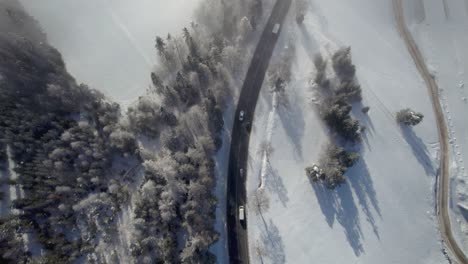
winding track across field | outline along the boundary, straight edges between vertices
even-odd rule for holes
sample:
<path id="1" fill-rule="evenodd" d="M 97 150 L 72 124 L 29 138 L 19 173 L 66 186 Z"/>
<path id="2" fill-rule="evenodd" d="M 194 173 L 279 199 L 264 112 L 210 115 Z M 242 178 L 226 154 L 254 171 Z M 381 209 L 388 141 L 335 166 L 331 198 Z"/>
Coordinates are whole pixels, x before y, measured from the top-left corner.
<path id="1" fill-rule="evenodd" d="M 454 237 L 452 232 L 448 209 L 450 173 L 449 172 L 449 151 L 448 132 L 446 123 L 442 108 L 439 99 L 438 87 L 436 81 L 429 71 L 426 65 L 423 57 L 405 23 L 404 15 L 403 11 L 402 0 L 393 0 L 394 11 L 398 29 L 401 35 L 404 40 L 417 68 L 425 82 L 428 88 L 437 122 L 438 133 L 440 144 L 440 165 L 437 189 L 436 191 L 437 201 L 437 207 L 436 207 L 438 222 L 441 234 L 446 247 L 451 251 L 458 263 L 468 264 L 468 259 L 462 250 L 458 245 Z"/>

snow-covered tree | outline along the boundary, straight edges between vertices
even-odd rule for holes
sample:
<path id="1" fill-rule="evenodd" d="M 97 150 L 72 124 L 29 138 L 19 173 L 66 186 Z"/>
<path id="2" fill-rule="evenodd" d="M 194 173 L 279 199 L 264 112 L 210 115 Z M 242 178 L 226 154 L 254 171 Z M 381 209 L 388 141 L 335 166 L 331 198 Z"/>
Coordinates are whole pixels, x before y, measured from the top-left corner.
<path id="1" fill-rule="evenodd" d="M 410 109 L 411 108 L 407 108 L 399 111 L 396 115 L 396 119 L 398 123 L 403 124 L 409 126 L 414 126 L 418 124 L 423 121 L 424 116 L 422 113 L 416 112 Z"/>
<path id="2" fill-rule="evenodd" d="M 243 17 L 240 21 L 239 26 L 239 42 L 242 43 L 247 40 L 249 35 L 253 30 L 252 26 L 248 18 L 247 17 Z"/>
<path id="3" fill-rule="evenodd" d="M 351 47 L 345 47 L 347 48 L 342 48 L 335 52 L 332 57 L 332 64 L 333 68 L 338 76 L 343 80 L 353 80 L 355 76 L 356 69 L 354 64 L 352 63 L 351 52 Z"/>

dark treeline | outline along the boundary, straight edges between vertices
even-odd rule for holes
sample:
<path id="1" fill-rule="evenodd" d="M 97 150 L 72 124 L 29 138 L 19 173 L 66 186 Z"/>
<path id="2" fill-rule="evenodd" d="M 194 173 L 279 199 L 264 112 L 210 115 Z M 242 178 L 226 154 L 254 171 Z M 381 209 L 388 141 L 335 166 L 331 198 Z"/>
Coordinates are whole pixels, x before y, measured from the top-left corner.
<path id="1" fill-rule="evenodd" d="M 162 62 L 151 75 L 153 86 L 147 95 L 141 97 L 128 109 L 127 118 L 122 117 L 119 105 L 109 101 L 100 93 L 84 85 L 78 85 L 68 73 L 59 52 L 50 46 L 36 21 L 26 14 L 15 0 L 0 2 L 0 115 L 0 168 L 6 172 L 13 169 L 18 178 L 2 179 L 1 186 L 9 184 L 21 192 L 11 203 L 12 211 L 0 219 L 0 263 L 72 263 L 77 260 L 92 263 L 114 263 L 123 261 L 115 251 L 120 233 L 118 220 L 124 207 L 132 208 L 128 261 L 132 263 L 216 263 L 216 258 L 208 249 L 219 237 L 214 229 L 216 201 L 213 192 L 215 184 L 215 163 L 213 157 L 222 144 L 221 135 L 224 126 L 223 113 L 235 94 L 236 83 L 233 76 L 242 77 L 246 64 L 244 57 L 251 53 L 250 36 L 262 22 L 263 4 L 261 0 L 239 1 L 203 1 L 201 11 L 210 13 L 198 24 L 193 23 L 179 35 L 156 38 L 155 48 Z M 150 139 L 160 146 L 160 153 L 152 153 L 140 146 L 140 138 Z M 142 180 L 130 172 L 139 167 L 143 168 Z M 206 18 L 222 18 L 221 14 L 226 14 L 219 26 Z M 8 158 L 14 162 L 14 168 L 8 168 Z M 136 190 L 131 189 L 137 183 Z"/>
<path id="2" fill-rule="evenodd" d="M 83 214 L 81 202 L 92 195 L 106 197 L 108 202 L 103 204 L 100 212 L 109 211 L 106 216 L 100 217 L 100 221 L 110 221 L 125 198 L 124 192 L 109 188 L 111 183 L 119 182 L 117 189 L 124 183 L 112 168 L 115 157 L 125 156 L 130 163 L 139 160 L 134 137 L 130 136 L 122 136 L 125 129 L 118 124 L 120 113 L 119 105 L 107 102 L 99 92 L 82 85 L 77 85 L 74 79 L 67 73 L 60 54 L 53 48 L 49 46 L 34 20 L 23 11 L 15 1 L 6 1 L 0 5 L 2 25 L 0 36 L 0 124 L 2 164 L 7 161 L 6 145 L 11 149 L 10 157 L 15 164 L 15 168 L 7 168 L 3 165 L 3 169 L 14 169 L 18 177 L 14 181 L 10 179 L 7 183 L 21 188 L 24 193 L 12 201 L 11 207 L 19 211 L 0 219 L 0 263 L 27 263 L 33 258 L 40 263 L 68 263 L 93 251 L 97 233 L 90 229 L 87 233 L 77 226 L 80 221 L 89 225 L 94 214 L 87 211 Z M 45 254 L 33 256 L 19 234 L 33 234 Z M 120 135 L 113 132 L 120 131 Z"/>

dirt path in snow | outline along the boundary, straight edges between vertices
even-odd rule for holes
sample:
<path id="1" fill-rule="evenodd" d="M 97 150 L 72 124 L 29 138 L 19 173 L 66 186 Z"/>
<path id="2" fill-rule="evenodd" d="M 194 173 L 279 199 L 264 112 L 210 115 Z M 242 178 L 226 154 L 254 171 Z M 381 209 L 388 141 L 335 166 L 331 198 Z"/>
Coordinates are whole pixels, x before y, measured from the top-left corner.
<path id="1" fill-rule="evenodd" d="M 441 150 L 439 175 L 436 193 L 437 199 L 437 205 L 436 210 L 440 231 L 444 242 L 446 246 L 453 254 L 458 262 L 468 264 L 468 260 L 464 253 L 458 245 L 452 233 L 451 224 L 448 210 L 449 190 L 449 182 L 450 178 L 449 171 L 449 146 L 447 126 L 439 98 L 438 86 L 434 78 L 428 69 L 423 57 L 418 47 L 411 34 L 406 26 L 403 11 L 402 0 L 393 0 L 394 11 L 398 29 L 401 35 L 404 40 L 417 68 L 425 82 L 428 88 L 437 121 L 438 134 Z"/>

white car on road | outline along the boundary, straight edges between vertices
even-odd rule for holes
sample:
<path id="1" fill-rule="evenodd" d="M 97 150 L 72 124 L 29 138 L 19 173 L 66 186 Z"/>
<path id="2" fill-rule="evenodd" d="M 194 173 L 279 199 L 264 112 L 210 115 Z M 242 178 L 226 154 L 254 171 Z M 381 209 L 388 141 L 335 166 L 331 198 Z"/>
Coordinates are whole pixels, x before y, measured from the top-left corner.
<path id="1" fill-rule="evenodd" d="M 243 122 L 241 121 L 243 121 L 245 116 L 245 113 L 242 109 L 239 114 L 239 121 Z"/>

